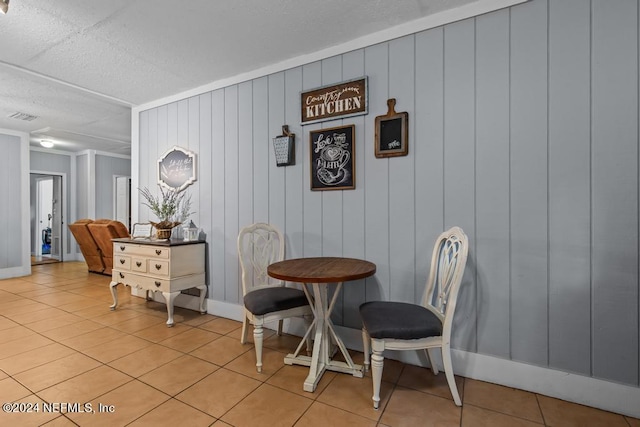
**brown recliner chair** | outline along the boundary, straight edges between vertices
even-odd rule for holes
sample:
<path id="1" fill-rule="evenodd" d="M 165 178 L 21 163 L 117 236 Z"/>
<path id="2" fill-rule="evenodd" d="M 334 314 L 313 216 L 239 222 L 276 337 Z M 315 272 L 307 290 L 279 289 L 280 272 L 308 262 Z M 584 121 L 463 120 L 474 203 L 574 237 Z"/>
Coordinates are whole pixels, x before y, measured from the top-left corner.
<path id="1" fill-rule="evenodd" d="M 94 222 L 90 219 L 81 219 L 71 224 L 67 225 L 77 242 L 90 272 L 103 273 L 105 269 L 99 247 L 89 230 L 88 225 Z"/>
<path id="2" fill-rule="evenodd" d="M 125 225 L 118 221 L 106 219 L 99 219 L 88 224 L 88 228 L 101 251 L 103 264 L 105 265 L 104 274 L 111 275 L 113 264 L 113 243 L 110 239 L 121 238 L 126 238 L 130 237 L 128 230 Z"/>

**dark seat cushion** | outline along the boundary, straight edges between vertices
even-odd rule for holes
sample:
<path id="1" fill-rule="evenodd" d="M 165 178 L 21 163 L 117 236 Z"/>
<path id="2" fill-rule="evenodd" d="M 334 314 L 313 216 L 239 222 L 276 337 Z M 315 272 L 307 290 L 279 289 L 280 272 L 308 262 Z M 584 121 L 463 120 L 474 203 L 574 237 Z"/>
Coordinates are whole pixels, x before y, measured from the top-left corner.
<path id="1" fill-rule="evenodd" d="M 263 315 L 268 313 L 290 309 L 306 305 L 308 305 L 308 301 L 303 291 L 298 289 L 285 287 L 262 288 L 251 292 L 244 296 L 244 304 L 247 309 L 255 315 Z"/>
<path id="2" fill-rule="evenodd" d="M 388 338 L 410 340 L 442 335 L 442 324 L 436 315 L 422 306 L 408 303 L 379 301 L 374 301 L 365 303 L 360 306 L 360 314 L 364 325 L 370 337 L 380 339 Z"/>

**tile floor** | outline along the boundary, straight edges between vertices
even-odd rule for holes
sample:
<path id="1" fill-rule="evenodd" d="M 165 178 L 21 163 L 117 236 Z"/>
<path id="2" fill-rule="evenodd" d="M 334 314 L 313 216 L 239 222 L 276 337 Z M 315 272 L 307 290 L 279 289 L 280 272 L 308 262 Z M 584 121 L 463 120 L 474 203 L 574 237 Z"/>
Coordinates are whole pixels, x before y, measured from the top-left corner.
<path id="1" fill-rule="evenodd" d="M 85 263 L 65 263 L 34 266 L 32 276 L 15 279 L 0 280 L 0 395 L 2 402 L 20 402 L 25 409 L 39 404 L 39 413 L 0 413 L 0 426 L 176 426 L 432 426 L 640 426 L 639 420 L 527 392 L 464 378 L 457 378 L 464 405 L 459 409 L 453 403 L 443 374 L 434 377 L 428 370 L 389 360 L 385 363 L 381 410 L 372 409 L 370 376 L 360 379 L 344 374 L 326 373 L 314 394 L 301 391 L 308 368 L 283 365 L 283 356 L 297 346 L 296 337 L 270 334 L 265 341 L 263 374 L 256 374 L 253 345 L 240 345 L 240 322 L 176 308 L 176 326 L 167 329 L 165 305 L 130 296 L 120 289 L 118 310 L 110 312 L 109 277 L 87 273 Z M 362 361 L 362 353 L 354 353 L 354 359 Z"/>

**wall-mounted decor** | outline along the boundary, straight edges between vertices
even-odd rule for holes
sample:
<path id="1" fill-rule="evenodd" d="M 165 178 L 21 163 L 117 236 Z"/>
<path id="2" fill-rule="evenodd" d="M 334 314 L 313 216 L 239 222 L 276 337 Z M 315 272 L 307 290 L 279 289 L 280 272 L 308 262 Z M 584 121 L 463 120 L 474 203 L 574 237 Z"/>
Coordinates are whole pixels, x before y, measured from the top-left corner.
<path id="1" fill-rule="evenodd" d="M 310 131 L 311 190 L 342 190 L 355 188 L 355 124 L 337 127 Z"/>
<path id="2" fill-rule="evenodd" d="M 286 166 L 295 164 L 295 134 L 290 133 L 287 125 L 282 125 L 282 135 L 273 138 L 273 143 L 276 161 L 276 166 Z"/>
<path id="3" fill-rule="evenodd" d="M 307 124 L 334 119 L 366 114 L 368 111 L 367 77 L 348 81 L 339 84 L 322 87 L 307 91 L 301 92 L 301 124 Z"/>
<path id="4" fill-rule="evenodd" d="M 168 189 L 180 192 L 197 180 L 197 173 L 196 154 L 181 147 L 174 146 L 163 154 L 158 160 L 158 164 L 157 175 L 158 183 Z"/>
<path id="5" fill-rule="evenodd" d="M 395 108 L 396 99 L 392 98 L 387 101 L 388 111 L 386 115 L 375 117 L 375 156 L 381 158 L 399 156 L 404 156 L 408 154 L 408 113 L 404 112 L 396 113 Z"/>

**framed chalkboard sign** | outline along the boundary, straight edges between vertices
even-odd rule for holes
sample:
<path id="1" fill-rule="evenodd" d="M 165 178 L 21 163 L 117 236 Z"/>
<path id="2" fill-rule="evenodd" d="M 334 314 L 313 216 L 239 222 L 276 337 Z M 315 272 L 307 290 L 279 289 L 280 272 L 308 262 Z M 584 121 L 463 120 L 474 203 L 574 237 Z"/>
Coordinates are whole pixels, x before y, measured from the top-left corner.
<path id="1" fill-rule="evenodd" d="M 197 180 L 197 173 L 196 154 L 190 151 L 180 147 L 174 146 L 162 155 L 158 161 L 158 183 L 168 189 L 180 192 Z"/>
<path id="2" fill-rule="evenodd" d="M 395 108 L 396 99 L 392 98 L 387 101 L 388 111 L 386 115 L 376 117 L 375 122 L 375 156 L 381 158 L 399 156 L 404 156 L 408 154 L 408 113 L 404 112 L 396 113 Z"/>
<path id="3" fill-rule="evenodd" d="M 355 188 L 355 124 L 337 127 L 310 131 L 310 156 L 311 190 L 342 190 Z"/>

